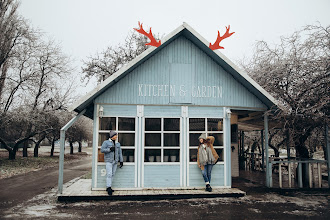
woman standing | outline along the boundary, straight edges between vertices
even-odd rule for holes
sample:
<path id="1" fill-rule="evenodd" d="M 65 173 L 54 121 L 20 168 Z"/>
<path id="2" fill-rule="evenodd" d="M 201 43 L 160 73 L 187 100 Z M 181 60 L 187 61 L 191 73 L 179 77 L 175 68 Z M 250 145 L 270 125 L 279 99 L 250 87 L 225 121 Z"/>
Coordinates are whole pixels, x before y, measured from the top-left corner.
<path id="1" fill-rule="evenodd" d="M 211 177 L 211 172 L 214 164 L 216 164 L 219 158 L 219 157 L 214 148 L 213 145 L 215 138 L 212 136 L 206 137 L 206 133 L 204 133 L 200 135 L 199 140 L 199 145 L 197 155 L 197 161 L 198 167 L 202 170 L 202 174 L 206 185 L 206 191 L 211 192 L 212 190 L 211 185 L 210 187 Z"/>

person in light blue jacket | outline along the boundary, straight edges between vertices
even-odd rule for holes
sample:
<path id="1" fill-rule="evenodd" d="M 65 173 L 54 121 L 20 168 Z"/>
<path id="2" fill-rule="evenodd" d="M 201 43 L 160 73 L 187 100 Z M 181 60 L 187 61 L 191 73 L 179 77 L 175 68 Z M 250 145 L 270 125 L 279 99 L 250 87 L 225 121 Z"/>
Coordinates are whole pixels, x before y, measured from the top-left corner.
<path id="1" fill-rule="evenodd" d="M 111 187 L 112 186 L 112 182 L 116 171 L 118 162 L 120 162 L 120 164 L 119 168 L 122 168 L 123 164 L 123 159 L 121 146 L 119 142 L 117 140 L 117 133 L 114 131 L 110 131 L 110 137 L 109 139 L 104 141 L 101 147 L 101 153 L 104 153 L 104 160 L 106 164 L 107 177 L 106 178 L 106 183 L 108 195 L 112 195 L 113 191 Z"/>

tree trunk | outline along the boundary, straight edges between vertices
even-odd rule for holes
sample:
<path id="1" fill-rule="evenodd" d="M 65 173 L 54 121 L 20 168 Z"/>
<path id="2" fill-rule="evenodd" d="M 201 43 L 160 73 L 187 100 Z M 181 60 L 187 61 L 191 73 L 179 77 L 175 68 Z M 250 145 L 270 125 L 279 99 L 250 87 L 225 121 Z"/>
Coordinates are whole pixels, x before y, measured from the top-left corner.
<path id="1" fill-rule="evenodd" d="M 78 152 L 82 152 L 82 142 L 81 143 L 79 140 L 78 145 L 79 143 Z"/>
<path id="2" fill-rule="evenodd" d="M 24 142 L 23 145 L 23 157 L 28 157 L 28 151 L 27 153 L 28 145 L 28 140 Z"/>
<path id="3" fill-rule="evenodd" d="M 44 135 L 39 141 L 38 139 L 38 143 L 37 141 L 34 148 L 34 157 L 38 157 L 38 150 L 42 141 L 46 138 L 45 137 Z"/>
<path id="4" fill-rule="evenodd" d="M 73 142 L 70 142 L 70 154 L 73 154 Z"/>
<path id="5" fill-rule="evenodd" d="M 34 157 L 38 157 L 39 155 L 39 148 L 41 141 L 38 141 L 34 147 L 33 155 Z"/>
<path id="6" fill-rule="evenodd" d="M 53 157 L 54 155 L 55 139 L 53 139 L 52 142 L 51 148 L 51 152 L 50 157 Z"/>
<path id="7" fill-rule="evenodd" d="M 14 150 L 10 150 L 9 153 L 9 160 L 15 160 L 16 158 L 16 151 Z"/>

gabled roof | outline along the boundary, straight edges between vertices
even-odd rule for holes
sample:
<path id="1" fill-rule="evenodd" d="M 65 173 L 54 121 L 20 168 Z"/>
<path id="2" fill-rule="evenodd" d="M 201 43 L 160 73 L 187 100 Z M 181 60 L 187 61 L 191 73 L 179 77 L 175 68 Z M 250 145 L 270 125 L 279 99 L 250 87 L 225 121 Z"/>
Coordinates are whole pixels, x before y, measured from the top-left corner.
<path id="1" fill-rule="evenodd" d="M 88 117 L 93 118 L 93 100 L 133 70 L 142 63 L 158 52 L 160 50 L 182 35 L 194 43 L 197 47 L 203 51 L 238 81 L 260 100 L 269 108 L 275 105 L 278 105 L 278 102 L 266 91 L 250 77 L 233 63 L 218 50 L 211 50 L 209 47 L 209 42 L 186 23 L 184 23 L 177 28 L 161 40 L 162 44 L 158 47 L 151 47 L 149 48 L 130 62 L 105 80 L 94 89 L 80 99 L 69 107 L 69 111 L 75 111 L 79 113 L 85 109 L 87 109 L 85 115 Z"/>

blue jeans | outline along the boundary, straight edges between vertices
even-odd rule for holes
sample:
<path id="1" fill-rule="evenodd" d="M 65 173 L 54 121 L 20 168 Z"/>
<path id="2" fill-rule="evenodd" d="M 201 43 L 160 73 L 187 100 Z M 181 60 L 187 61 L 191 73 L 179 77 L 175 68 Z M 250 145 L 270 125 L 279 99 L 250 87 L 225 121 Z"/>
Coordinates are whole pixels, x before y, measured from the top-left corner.
<path id="1" fill-rule="evenodd" d="M 213 166 L 213 164 L 208 164 L 204 166 L 204 170 L 202 170 L 202 174 L 205 182 L 209 182 L 210 184 L 211 180 L 211 173 Z"/>
<path id="2" fill-rule="evenodd" d="M 106 184 L 107 188 L 112 186 L 112 182 L 117 168 L 117 162 L 115 161 L 111 162 L 106 162 L 106 169 L 107 173 L 106 180 Z"/>

